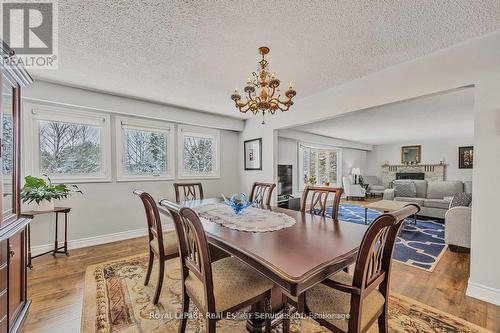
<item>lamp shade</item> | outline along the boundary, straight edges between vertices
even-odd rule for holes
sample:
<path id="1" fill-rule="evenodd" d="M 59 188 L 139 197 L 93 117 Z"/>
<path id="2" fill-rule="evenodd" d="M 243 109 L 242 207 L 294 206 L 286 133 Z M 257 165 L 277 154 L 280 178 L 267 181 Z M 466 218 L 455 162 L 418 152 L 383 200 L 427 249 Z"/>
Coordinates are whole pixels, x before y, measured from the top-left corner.
<path id="1" fill-rule="evenodd" d="M 356 175 L 360 175 L 361 173 L 361 172 L 360 168 L 352 168 L 351 173 L 351 174 Z"/>

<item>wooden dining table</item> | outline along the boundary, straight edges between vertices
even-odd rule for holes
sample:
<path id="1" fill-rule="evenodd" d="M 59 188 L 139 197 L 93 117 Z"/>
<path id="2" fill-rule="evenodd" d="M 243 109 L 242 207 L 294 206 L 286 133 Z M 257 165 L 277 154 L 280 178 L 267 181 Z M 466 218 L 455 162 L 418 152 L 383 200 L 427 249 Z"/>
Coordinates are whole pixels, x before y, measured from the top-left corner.
<path id="1" fill-rule="evenodd" d="M 330 218 L 292 210 L 265 205 L 264 209 L 285 214 L 295 219 L 296 223 L 289 227 L 275 231 L 265 232 L 250 232 L 235 230 L 207 220 L 202 220 L 208 241 L 214 249 L 238 258 L 274 282 L 278 290 L 290 297 L 297 297 L 310 288 L 324 280 L 331 275 L 347 267 L 355 261 L 358 249 L 368 226 L 347 222 L 337 221 Z M 195 209 L 203 205 L 221 202 L 219 198 L 187 201 L 179 205 Z M 255 319 L 248 322 L 247 326 L 248 332 L 262 332 L 264 321 Z M 273 310 L 282 305 L 280 297 L 273 297 Z M 252 311 L 264 310 L 256 308 Z"/>

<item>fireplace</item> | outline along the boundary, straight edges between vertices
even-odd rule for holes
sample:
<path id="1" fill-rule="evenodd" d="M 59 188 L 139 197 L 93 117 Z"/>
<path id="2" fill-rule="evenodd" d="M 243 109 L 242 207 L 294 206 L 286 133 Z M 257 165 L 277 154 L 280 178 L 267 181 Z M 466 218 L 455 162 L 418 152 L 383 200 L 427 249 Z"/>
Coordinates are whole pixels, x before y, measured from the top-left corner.
<path id="1" fill-rule="evenodd" d="M 421 180 L 424 180 L 425 178 L 425 173 L 419 172 L 400 172 L 396 173 L 396 178 L 397 180 L 404 179 Z"/>
<path id="2" fill-rule="evenodd" d="M 445 180 L 446 165 L 441 163 L 439 164 L 429 164 L 407 165 L 394 165 L 386 164 L 382 165 L 382 181 L 383 185 L 387 187 L 391 187 L 393 181 L 397 179 L 409 179 L 433 181 L 441 181 Z"/>

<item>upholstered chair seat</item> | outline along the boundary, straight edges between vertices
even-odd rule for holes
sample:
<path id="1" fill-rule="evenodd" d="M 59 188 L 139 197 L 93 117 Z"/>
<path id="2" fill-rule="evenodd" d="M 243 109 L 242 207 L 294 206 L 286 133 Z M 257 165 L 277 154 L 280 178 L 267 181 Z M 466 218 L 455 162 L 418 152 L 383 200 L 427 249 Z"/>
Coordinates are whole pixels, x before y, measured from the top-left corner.
<path id="1" fill-rule="evenodd" d="M 349 319 L 335 318 L 327 316 L 334 314 L 350 314 L 350 308 L 351 294 L 329 287 L 323 284 L 320 284 L 307 291 L 305 300 L 308 308 L 312 313 L 319 314 L 324 314 L 327 321 L 346 332 L 348 331 Z M 362 307 L 363 309 L 361 317 L 361 329 L 363 330 L 370 320 L 375 317 L 380 310 L 383 309 L 385 302 L 385 297 L 375 288 L 363 301 Z M 328 279 L 351 286 L 354 277 L 343 271 L 340 271 Z"/>
<path id="2" fill-rule="evenodd" d="M 214 293 L 216 312 L 223 312 L 239 304 L 244 300 L 251 299 L 260 295 L 273 287 L 273 283 L 236 258 L 232 257 L 227 257 L 212 263 L 212 270 L 214 289 Z M 185 283 L 185 287 L 193 297 L 196 304 L 205 309 L 205 304 L 204 287 L 201 280 L 192 274 L 189 274 L 186 278 Z"/>
<path id="3" fill-rule="evenodd" d="M 175 231 L 169 231 L 167 232 L 163 232 L 163 246 L 165 255 L 170 255 L 178 253 L 179 250 L 177 236 Z M 158 239 L 155 238 L 149 242 L 154 252 L 159 253 Z"/>

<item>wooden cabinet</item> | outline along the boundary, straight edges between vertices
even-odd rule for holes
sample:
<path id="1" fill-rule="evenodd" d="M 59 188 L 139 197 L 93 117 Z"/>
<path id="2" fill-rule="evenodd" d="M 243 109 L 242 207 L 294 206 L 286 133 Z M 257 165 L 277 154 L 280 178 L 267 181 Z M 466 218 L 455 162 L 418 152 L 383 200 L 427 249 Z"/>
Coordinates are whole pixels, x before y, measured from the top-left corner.
<path id="1" fill-rule="evenodd" d="M 29 307 L 30 302 L 27 296 L 27 270 L 26 266 L 27 254 L 26 228 L 30 220 L 20 216 L 20 138 L 21 128 L 20 124 L 21 106 L 21 88 L 32 82 L 31 78 L 24 69 L 16 66 L 10 61 L 14 56 L 8 46 L 0 40 L 1 44 L 0 51 L 0 66 L 1 70 L 0 81 L 1 92 L 0 97 L 0 162 L 1 166 L 0 177 L 0 211 L 1 215 L 0 222 L 0 333 L 13 333 L 18 332 Z"/>

